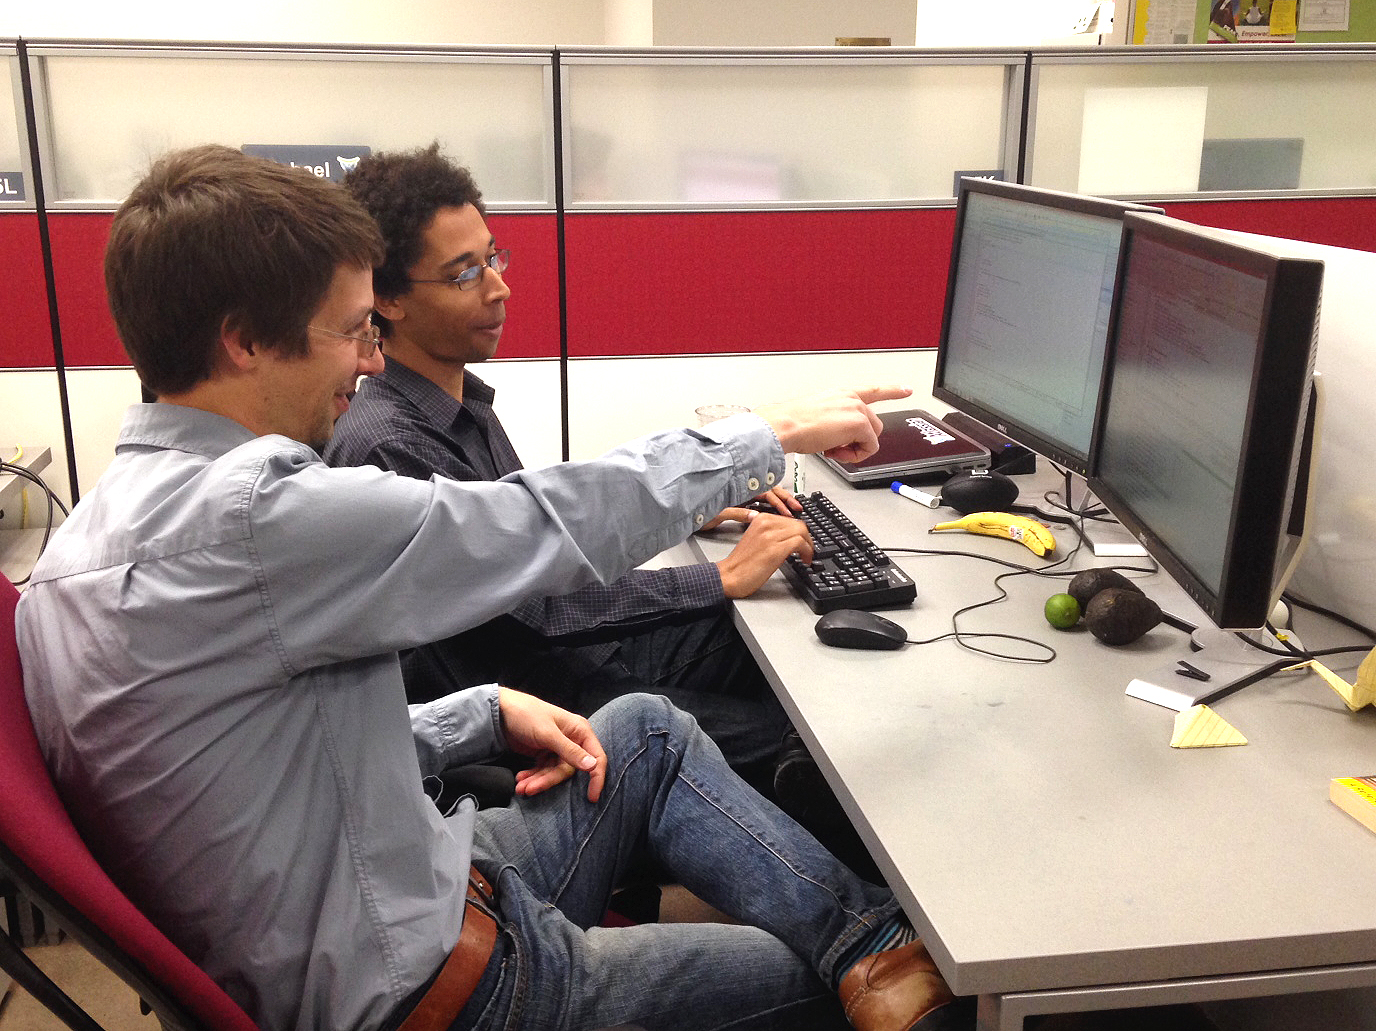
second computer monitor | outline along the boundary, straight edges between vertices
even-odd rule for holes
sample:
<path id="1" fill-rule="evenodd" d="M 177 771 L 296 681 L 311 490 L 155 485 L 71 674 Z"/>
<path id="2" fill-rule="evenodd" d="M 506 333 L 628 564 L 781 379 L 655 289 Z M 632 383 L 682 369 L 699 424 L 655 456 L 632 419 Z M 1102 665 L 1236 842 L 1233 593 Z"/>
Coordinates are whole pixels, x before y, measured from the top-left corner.
<path id="1" fill-rule="evenodd" d="M 1126 211 L 1160 211 L 1146 206 L 989 180 L 963 179 L 932 395 L 1079 475 L 1089 474 L 1123 216 Z"/>
<path id="2" fill-rule="evenodd" d="M 1133 216 L 1126 219 L 1119 293 L 1110 338 L 1110 370 L 1103 405 L 1099 461 L 1090 487 L 1221 628 L 1259 628 L 1268 617 L 1301 544 L 1309 475 L 1305 446 L 1314 436 L 1313 377 L 1324 263 L 1286 247 L 1286 241 L 1244 237 L 1163 217 Z"/>

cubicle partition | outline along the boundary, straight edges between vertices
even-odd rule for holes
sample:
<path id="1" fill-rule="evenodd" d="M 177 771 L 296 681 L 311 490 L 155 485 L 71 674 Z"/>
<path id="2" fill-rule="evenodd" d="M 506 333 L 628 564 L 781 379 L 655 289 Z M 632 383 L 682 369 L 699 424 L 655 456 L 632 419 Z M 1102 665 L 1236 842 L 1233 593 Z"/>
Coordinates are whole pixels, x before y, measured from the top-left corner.
<path id="1" fill-rule="evenodd" d="M 846 375 L 927 374 L 920 350 L 937 342 L 958 173 L 993 175 L 1066 190 L 1151 199 L 1185 219 L 1351 247 L 1376 248 L 1376 113 L 1343 100 L 1372 92 L 1376 48 L 1269 47 L 944 51 L 893 48 L 752 50 L 436 48 L 137 43 L 50 40 L 1 43 L 16 101 L 0 113 L 0 182 L 20 184 L 19 194 L 0 193 L 1 408 L 5 431 L 55 446 L 73 440 L 72 482 L 54 484 L 74 497 L 107 464 L 122 409 L 139 394 L 105 307 L 100 261 L 112 212 L 155 155 L 207 140 L 267 152 L 335 178 L 357 153 L 423 146 L 433 140 L 472 169 L 486 196 L 492 229 L 515 256 L 506 278 L 513 291 L 500 359 L 485 367 L 518 448 L 529 463 L 584 456 L 628 435 L 687 419 L 703 398 L 752 403 Z M 39 228 L 46 226 L 63 362 L 56 361 Z M 71 395 L 68 416 L 52 392 L 56 381 Z M 36 205 L 34 167 L 41 171 L 44 207 Z M 32 116 L 38 150 L 31 154 L 25 123 Z"/>

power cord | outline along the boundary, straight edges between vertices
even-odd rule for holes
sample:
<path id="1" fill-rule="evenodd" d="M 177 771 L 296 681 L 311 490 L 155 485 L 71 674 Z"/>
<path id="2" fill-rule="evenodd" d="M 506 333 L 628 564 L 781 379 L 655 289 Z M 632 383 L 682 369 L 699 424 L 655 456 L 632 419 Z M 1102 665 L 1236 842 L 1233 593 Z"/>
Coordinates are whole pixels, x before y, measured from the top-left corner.
<path id="1" fill-rule="evenodd" d="M 47 500 L 47 518 L 42 540 L 38 552 L 40 556 L 46 548 L 51 536 L 55 521 L 54 508 L 59 509 L 65 518 L 70 514 L 68 508 L 40 476 L 28 469 L 11 462 L 0 461 L 0 473 L 12 474 L 29 481 L 43 491 Z M 23 586 L 29 581 L 31 573 L 17 581 L 10 581 L 15 587 Z"/>

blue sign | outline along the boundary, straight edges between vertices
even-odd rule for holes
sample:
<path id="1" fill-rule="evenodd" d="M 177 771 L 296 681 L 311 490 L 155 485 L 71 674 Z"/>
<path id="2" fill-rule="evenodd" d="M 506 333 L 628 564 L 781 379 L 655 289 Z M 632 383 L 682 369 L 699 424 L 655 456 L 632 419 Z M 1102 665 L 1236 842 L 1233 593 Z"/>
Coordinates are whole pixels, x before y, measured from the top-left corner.
<path id="1" fill-rule="evenodd" d="M 0 171 L 0 202 L 9 201 L 22 201 L 26 200 L 24 176 L 22 172 L 10 171 Z"/>
<path id="2" fill-rule="evenodd" d="M 260 145 L 246 144 L 240 147 L 243 153 L 262 157 L 294 167 L 304 168 L 318 177 L 337 182 L 355 166 L 361 157 L 370 155 L 371 147 L 352 145 Z"/>

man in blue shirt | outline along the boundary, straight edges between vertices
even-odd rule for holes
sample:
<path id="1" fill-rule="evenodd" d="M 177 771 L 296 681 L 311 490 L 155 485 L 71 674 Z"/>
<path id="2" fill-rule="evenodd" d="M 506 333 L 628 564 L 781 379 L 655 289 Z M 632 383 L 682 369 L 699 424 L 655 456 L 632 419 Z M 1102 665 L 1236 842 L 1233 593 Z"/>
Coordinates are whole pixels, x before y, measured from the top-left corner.
<path id="1" fill-rule="evenodd" d="M 650 695 L 625 695 L 588 720 L 521 693 L 489 684 L 406 709 L 397 653 L 508 611 L 519 599 L 617 576 L 782 475 L 784 450 L 824 451 L 852 461 L 874 451 L 878 422 L 865 402 L 907 396 L 906 388 L 870 387 L 777 406 L 703 430 L 662 433 L 595 459 L 478 484 L 327 467 L 318 457 L 361 374 L 379 371 L 370 269 L 382 254 L 374 223 L 338 186 L 221 146 L 178 151 L 158 161 L 116 212 L 106 255 L 106 287 L 122 341 L 154 402 L 128 411 L 111 467 L 51 540 L 15 613 L 27 700 L 48 765 L 78 828 L 117 884 L 264 1029 L 585 1029 L 630 1021 L 652 1028 L 845 1026 L 868 1030 L 947 1027 L 963 1014 L 889 892 L 860 881 L 734 775 L 690 718 Z M 648 850 L 702 898 L 742 920 L 741 925 L 594 926 L 622 869 Z M 421 775 L 508 748 L 530 755 L 512 807 L 476 813 L 468 800 L 443 817 L 422 791 Z"/>
<path id="2" fill-rule="evenodd" d="M 727 601 L 751 595 L 795 548 L 804 529 L 791 515 L 798 503 L 778 488 L 766 495 L 782 515 L 729 510 L 727 518 L 753 519 L 731 554 L 721 562 L 629 572 L 610 584 L 595 584 L 564 595 L 527 599 L 512 611 L 475 629 L 404 655 L 403 674 L 411 701 L 425 700 L 495 679 L 586 715 L 625 691 L 649 689 L 694 715 L 737 770 L 762 789 L 772 789 L 774 762 L 788 726 L 786 717 L 732 622 Z M 345 186 L 380 223 L 387 255 L 373 275 L 386 367 L 363 382 L 349 410 L 339 421 L 323 457 L 332 465 L 372 465 L 424 480 L 435 474 L 470 481 L 495 481 L 523 467 L 493 406 L 495 392 L 470 367 L 494 357 L 503 331 L 509 290 L 503 277 L 510 257 L 489 231 L 482 195 L 468 170 L 445 159 L 433 145 L 420 151 L 369 155 L 347 177 Z"/>

